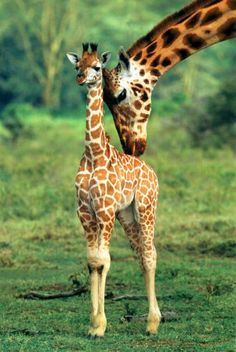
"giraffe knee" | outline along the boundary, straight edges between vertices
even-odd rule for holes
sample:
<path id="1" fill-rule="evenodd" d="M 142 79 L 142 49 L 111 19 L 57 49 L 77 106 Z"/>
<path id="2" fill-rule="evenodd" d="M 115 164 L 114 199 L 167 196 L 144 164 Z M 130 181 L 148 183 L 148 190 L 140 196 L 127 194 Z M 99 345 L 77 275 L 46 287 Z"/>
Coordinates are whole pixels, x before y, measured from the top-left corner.
<path id="1" fill-rule="evenodd" d="M 90 273 L 95 270 L 99 273 L 97 274 L 102 274 L 104 270 L 107 271 L 109 270 L 110 266 L 110 256 L 109 251 L 108 251 L 97 249 L 96 251 L 88 253 L 88 265 L 89 273 Z"/>
<path id="2" fill-rule="evenodd" d="M 93 268 L 90 264 L 87 265 L 88 267 L 89 274 L 91 274 L 94 269 Z"/>
<path id="3" fill-rule="evenodd" d="M 156 268 L 156 262 L 152 261 L 150 261 L 144 260 L 146 261 L 142 261 L 142 268 L 144 272 L 150 271 L 151 270 L 155 270 Z"/>
<path id="4" fill-rule="evenodd" d="M 156 252 L 152 252 L 154 253 L 142 253 L 141 261 L 142 267 L 144 271 L 155 270 L 156 268 Z"/>
<path id="5" fill-rule="evenodd" d="M 98 274 L 101 275 L 102 275 L 104 269 L 104 265 L 102 265 L 98 267 L 97 270 Z"/>
<path id="6" fill-rule="evenodd" d="M 90 274 L 95 271 L 98 271 L 96 272 L 100 275 L 102 275 L 104 269 L 104 265 L 96 266 L 89 264 L 88 263 L 88 268 L 89 274 Z"/>

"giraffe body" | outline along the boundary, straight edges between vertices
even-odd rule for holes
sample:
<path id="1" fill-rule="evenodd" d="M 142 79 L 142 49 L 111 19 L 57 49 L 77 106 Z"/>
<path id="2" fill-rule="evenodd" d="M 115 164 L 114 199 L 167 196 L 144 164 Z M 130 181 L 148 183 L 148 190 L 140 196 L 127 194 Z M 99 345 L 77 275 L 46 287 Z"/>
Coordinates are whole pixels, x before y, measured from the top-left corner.
<path id="1" fill-rule="evenodd" d="M 106 319 L 104 307 L 104 301 L 106 277 L 110 266 L 109 246 L 113 227 L 116 217 L 123 227 L 131 244 L 139 258 L 144 273 L 149 303 L 149 310 L 147 332 L 156 333 L 160 320 L 161 314 L 156 300 L 155 291 L 156 252 L 154 244 L 154 238 L 155 216 L 158 192 L 158 180 L 153 170 L 144 162 L 135 157 L 118 152 L 109 142 L 105 135 L 103 124 L 103 100 L 102 77 L 102 66 L 96 55 L 96 45 L 90 44 L 92 52 L 88 53 L 88 45 L 84 44 L 83 58 L 79 60 L 75 54 L 68 54 L 69 58 L 75 65 L 78 70 L 77 80 L 79 84 L 86 83 L 88 87 L 86 119 L 85 149 L 76 178 L 76 182 L 78 205 L 78 214 L 85 232 L 87 243 L 87 254 L 91 285 L 91 297 L 92 305 L 90 335 L 95 336 L 103 336 L 106 328 Z M 107 61 L 108 53 L 103 53 L 102 61 Z"/>
<path id="2" fill-rule="evenodd" d="M 147 133 L 146 132 L 147 124 L 151 111 L 151 97 L 153 89 L 160 77 L 177 64 L 182 61 L 201 50 L 219 42 L 236 37 L 236 0 L 195 0 L 194 2 L 165 19 L 144 36 L 135 42 L 127 51 L 121 50 L 119 57 L 120 59 L 118 65 L 112 70 L 104 69 L 105 87 L 104 93 L 104 98 L 113 115 L 115 124 L 124 150 L 128 154 L 137 156 L 143 154 L 146 148 Z"/>
<path id="3" fill-rule="evenodd" d="M 145 263 L 145 267 L 152 266 L 153 234 L 155 221 L 155 213 L 158 191 L 158 183 L 157 178 L 154 172 L 147 164 L 135 157 L 119 153 L 113 146 L 108 143 L 106 147 L 107 155 L 99 157 L 94 164 L 90 158 L 84 155 L 78 172 L 76 178 L 76 183 L 78 202 L 78 214 L 86 231 L 91 225 L 91 221 L 101 225 L 103 231 L 102 234 L 98 232 L 94 233 L 92 225 L 92 233 L 87 233 L 87 238 L 89 250 L 95 248 L 99 249 L 109 248 L 109 243 L 112 229 L 116 218 L 124 225 L 131 220 L 138 228 L 147 227 L 147 236 L 149 236 L 148 228 L 152 234 L 151 238 L 142 238 L 146 242 L 147 252 L 147 256 L 141 260 Z M 128 236 L 133 246 L 137 251 L 137 255 L 139 250 L 139 237 L 137 233 L 129 231 Z"/>

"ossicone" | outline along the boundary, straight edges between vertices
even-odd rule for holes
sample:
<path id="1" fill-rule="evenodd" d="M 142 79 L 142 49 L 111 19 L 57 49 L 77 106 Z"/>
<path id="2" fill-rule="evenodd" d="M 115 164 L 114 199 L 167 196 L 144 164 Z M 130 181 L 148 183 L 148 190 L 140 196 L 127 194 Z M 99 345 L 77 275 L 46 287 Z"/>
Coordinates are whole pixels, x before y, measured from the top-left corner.
<path id="1" fill-rule="evenodd" d="M 119 60 L 121 64 L 124 69 L 129 70 L 130 66 L 130 64 L 129 57 L 127 53 L 124 49 L 122 46 L 119 52 Z"/>

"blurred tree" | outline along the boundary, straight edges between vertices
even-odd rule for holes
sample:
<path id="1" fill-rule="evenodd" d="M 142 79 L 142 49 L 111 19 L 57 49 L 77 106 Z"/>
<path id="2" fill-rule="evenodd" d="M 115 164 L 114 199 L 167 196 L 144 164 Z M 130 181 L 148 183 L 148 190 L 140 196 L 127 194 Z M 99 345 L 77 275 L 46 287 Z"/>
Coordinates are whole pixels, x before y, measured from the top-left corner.
<path id="1" fill-rule="evenodd" d="M 16 142 L 20 136 L 24 135 L 31 136 L 32 136 L 32 133 L 29 126 L 26 122 L 26 116 L 32 114 L 33 110 L 32 106 L 28 104 L 20 104 L 12 103 L 7 106 L 4 111 L 2 115 L 2 123 L 5 128 L 9 131 L 10 139 L 12 142 Z"/>
<path id="2" fill-rule="evenodd" d="M 11 102 L 29 102 L 35 105 L 45 105 L 51 108 L 62 108 L 69 110 L 78 109 L 80 102 L 84 97 L 84 92 L 74 84 L 75 73 L 65 57 L 67 51 L 80 51 L 82 41 L 93 41 L 98 42 L 100 51 L 108 50 L 113 53 L 110 67 L 117 65 L 117 54 L 120 46 L 127 48 L 136 40 L 166 16 L 187 4 L 191 0 L 174 0 L 170 2 L 163 0 L 147 0 L 143 2 L 135 0 L 117 0 L 113 3 L 106 0 L 24 0 L 1 0 L 0 5 L 0 46 L 1 50 L 0 61 L 0 109 Z M 163 114 L 168 116 L 178 113 L 181 106 L 189 100 L 193 103 L 199 98 L 214 92 L 218 90 L 221 79 L 231 68 L 235 61 L 235 44 L 229 41 L 207 49 L 177 66 L 166 75 L 162 77 L 154 92 L 153 107 L 153 116 L 157 111 L 156 107 L 162 107 Z M 221 72 L 219 76 L 219 67 Z"/>
<path id="3" fill-rule="evenodd" d="M 206 99 L 202 98 L 197 100 L 194 105 L 187 106 L 186 111 L 186 127 L 190 135 L 195 146 L 213 146 L 220 147 L 224 144 L 231 145 L 236 150 L 236 101 L 235 97 L 236 85 L 236 71 L 234 70 L 231 75 L 226 77 L 222 83 L 220 88 L 216 94 L 212 95 Z"/>
<path id="4" fill-rule="evenodd" d="M 26 0 L 13 0 L 10 2 L 5 2 L 5 13 L 7 16 L 19 39 L 23 50 L 24 58 L 27 62 L 28 67 L 37 83 L 42 87 L 42 103 L 48 107 L 55 107 L 59 105 L 61 84 L 62 80 L 61 76 L 66 48 L 69 45 L 73 46 L 74 42 L 81 39 L 74 35 L 75 28 L 78 27 L 78 20 L 80 17 L 80 11 L 76 0 L 61 1 L 51 0 L 42 0 L 38 1 Z M 81 34 L 81 30 L 78 32 Z"/>

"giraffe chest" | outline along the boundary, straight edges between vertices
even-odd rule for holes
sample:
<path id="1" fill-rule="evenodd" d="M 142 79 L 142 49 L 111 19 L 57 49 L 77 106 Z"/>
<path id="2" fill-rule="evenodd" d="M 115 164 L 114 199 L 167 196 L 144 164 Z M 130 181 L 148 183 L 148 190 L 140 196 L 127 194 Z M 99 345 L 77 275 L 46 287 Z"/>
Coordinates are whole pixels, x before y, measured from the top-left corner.
<path id="1" fill-rule="evenodd" d="M 115 163 L 109 166 L 109 165 L 92 168 L 90 173 L 84 166 L 83 162 L 76 176 L 76 185 L 78 202 L 81 203 L 87 204 L 95 210 L 105 208 L 113 207 L 116 211 L 127 207 L 132 202 L 135 191 L 135 176 L 132 171 L 125 167 Z"/>
<path id="2" fill-rule="evenodd" d="M 116 210 L 120 210 L 130 204 L 133 198 L 134 190 L 132 182 L 125 177 L 123 170 L 119 170 L 119 172 L 114 172 L 114 170 L 106 170 L 105 172 L 102 170 L 96 170 L 93 174 L 90 181 L 89 194 L 90 199 L 93 204 L 95 209 L 102 208 L 107 208 L 112 207 Z"/>

